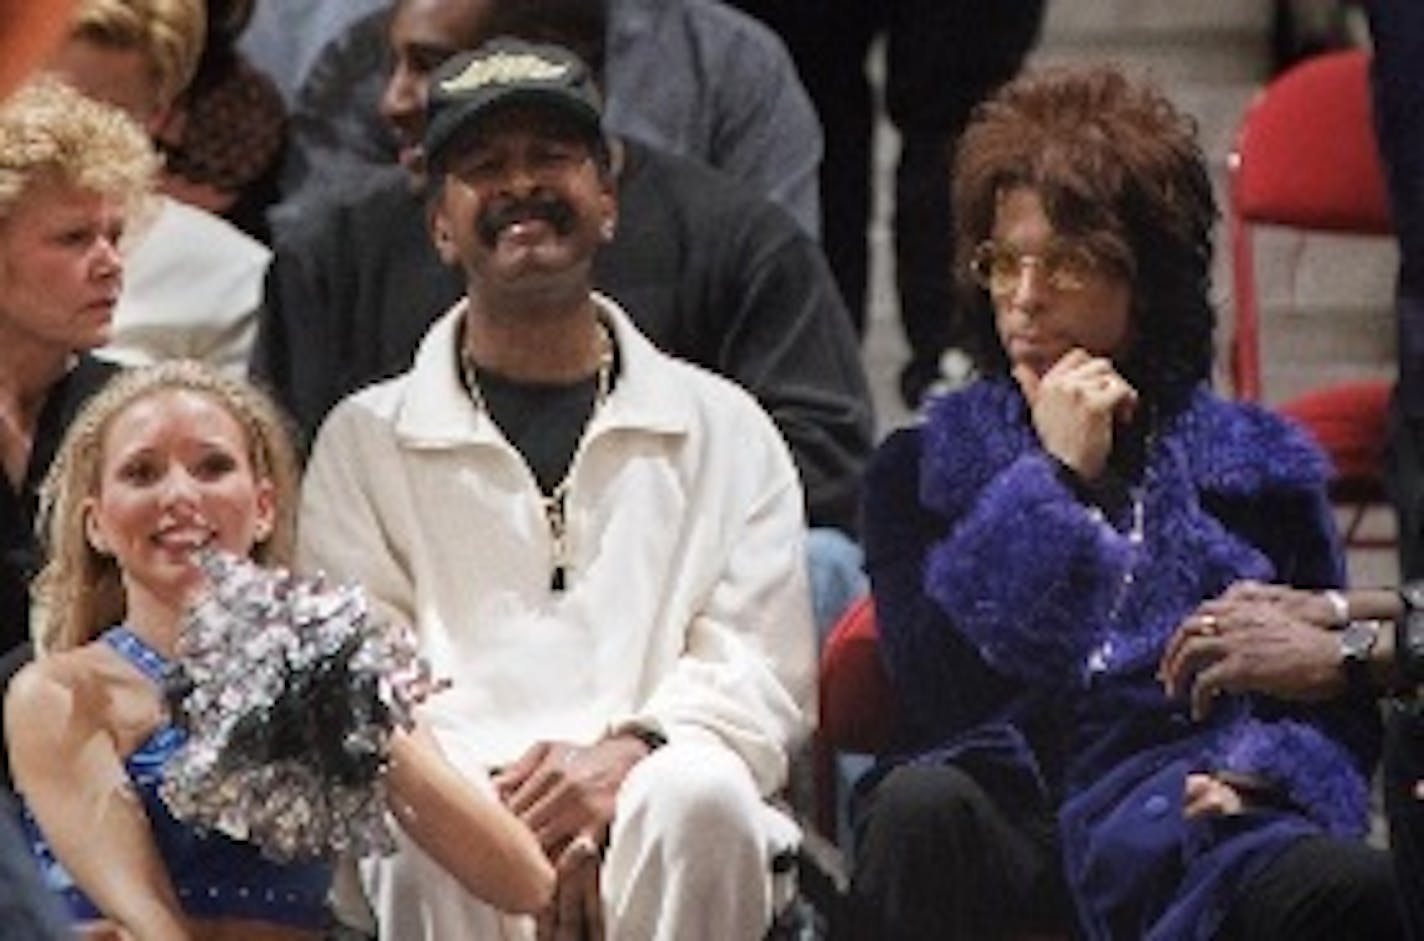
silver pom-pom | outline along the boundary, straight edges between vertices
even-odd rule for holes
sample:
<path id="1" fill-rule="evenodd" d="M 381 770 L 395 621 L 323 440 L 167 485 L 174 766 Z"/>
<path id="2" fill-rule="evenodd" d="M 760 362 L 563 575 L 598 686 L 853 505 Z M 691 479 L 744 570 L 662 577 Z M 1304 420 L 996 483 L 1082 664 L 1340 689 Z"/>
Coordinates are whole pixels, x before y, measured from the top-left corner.
<path id="1" fill-rule="evenodd" d="M 437 687 L 410 631 L 398 630 L 373 615 L 360 589 L 263 567 L 224 552 L 203 552 L 198 560 L 210 584 L 205 596 L 186 614 L 167 696 L 175 724 L 187 731 L 187 740 L 167 765 L 162 795 L 175 817 L 256 844 L 278 861 L 340 854 L 368 855 L 390 853 L 395 845 L 387 828 L 385 774 L 393 729 L 412 727 L 414 705 Z"/>

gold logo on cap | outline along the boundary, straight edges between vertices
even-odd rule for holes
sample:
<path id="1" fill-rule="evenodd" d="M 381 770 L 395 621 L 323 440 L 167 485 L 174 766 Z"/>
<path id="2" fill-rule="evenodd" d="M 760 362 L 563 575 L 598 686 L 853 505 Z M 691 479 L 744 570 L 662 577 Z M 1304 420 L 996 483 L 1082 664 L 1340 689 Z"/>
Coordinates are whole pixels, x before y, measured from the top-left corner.
<path id="1" fill-rule="evenodd" d="M 492 85 L 505 85 L 531 81 L 554 81 L 564 78 L 570 71 L 570 64 L 552 62 L 535 54 L 498 52 L 487 57 L 473 61 L 459 74 L 441 83 L 442 90 L 448 93 L 473 90 Z"/>

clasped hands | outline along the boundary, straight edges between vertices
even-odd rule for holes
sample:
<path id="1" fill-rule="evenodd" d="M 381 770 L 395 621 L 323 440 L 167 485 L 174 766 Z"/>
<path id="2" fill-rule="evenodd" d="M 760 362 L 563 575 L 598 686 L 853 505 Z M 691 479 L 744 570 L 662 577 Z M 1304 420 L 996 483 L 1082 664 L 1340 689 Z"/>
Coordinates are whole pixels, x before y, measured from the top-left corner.
<path id="1" fill-rule="evenodd" d="M 624 779 L 635 764 L 648 754 L 648 746 L 633 736 L 610 736 L 586 747 L 560 742 L 538 742 L 515 762 L 496 773 L 492 781 L 502 802 L 530 828 L 556 869 L 556 884 L 553 902 L 536 918 L 538 941 L 597 941 L 605 936 L 598 880 L 602 855 L 614 815 L 616 797 Z"/>
<path id="2" fill-rule="evenodd" d="M 1294 700 L 1323 700 L 1338 694 L 1343 687 L 1338 641 L 1327 629 L 1336 615 L 1328 601 L 1318 593 L 1282 586 L 1245 581 L 1232 584 L 1222 596 L 1204 602 L 1182 622 L 1169 640 L 1159 664 L 1158 677 L 1170 697 L 1189 696 L 1193 719 L 1205 719 L 1217 697 L 1223 693 L 1258 692 Z M 1249 795 L 1260 786 L 1223 775 L 1189 774 L 1185 794 L 1185 816 L 1240 813 L 1250 805 Z"/>
<path id="3" fill-rule="evenodd" d="M 1338 637 L 1328 630 L 1336 615 L 1327 600 L 1318 593 L 1283 586 L 1244 581 L 1233 584 L 1218 598 L 1205 601 L 1181 623 L 1169 640 L 1159 664 L 1158 677 L 1170 697 L 1189 696 L 1193 718 L 1200 720 L 1207 716 L 1214 699 L 1222 693 L 1254 692 L 1296 701 L 1322 701 L 1339 695 L 1344 688 Z"/>

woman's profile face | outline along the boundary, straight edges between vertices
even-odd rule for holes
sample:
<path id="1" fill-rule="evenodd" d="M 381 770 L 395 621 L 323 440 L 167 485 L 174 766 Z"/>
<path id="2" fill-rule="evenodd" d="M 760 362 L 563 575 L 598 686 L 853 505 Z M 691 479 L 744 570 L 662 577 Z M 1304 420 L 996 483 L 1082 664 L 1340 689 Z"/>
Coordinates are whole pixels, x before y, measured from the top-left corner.
<path id="1" fill-rule="evenodd" d="M 991 238 L 983 249 L 983 262 L 979 267 L 994 306 L 997 334 L 1012 366 L 1027 365 L 1041 376 L 1065 353 L 1074 348 L 1121 361 L 1132 342 L 1131 285 L 1119 272 L 1095 263 L 1081 247 L 1057 235 L 1037 192 L 1029 187 L 1016 187 L 999 194 Z"/>
<path id="2" fill-rule="evenodd" d="M 107 342 L 122 283 L 122 262 L 118 249 L 126 208 L 116 201 L 89 190 L 66 184 L 35 182 L 22 194 L 0 226 L 0 341 L 17 349 L 29 347 L 64 354 L 92 349 Z"/>
<path id="3" fill-rule="evenodd" d="M 116 559 L 132 607 L 137 593 L 171 606 L 181 605 L 201 580 L 192 558 L 196 550 L 212 546 L 245 556 L 271 532 L 274 519 L 274 491 L 270 480 L 256 475 L 250 459 L 248 438 L 240 422 L 213 398 L 189 389 L 161 391 L 136 400 L 113 417 L 101 442 L 98 489 L 86 505 L 86 532 L 93 548 Z"/>

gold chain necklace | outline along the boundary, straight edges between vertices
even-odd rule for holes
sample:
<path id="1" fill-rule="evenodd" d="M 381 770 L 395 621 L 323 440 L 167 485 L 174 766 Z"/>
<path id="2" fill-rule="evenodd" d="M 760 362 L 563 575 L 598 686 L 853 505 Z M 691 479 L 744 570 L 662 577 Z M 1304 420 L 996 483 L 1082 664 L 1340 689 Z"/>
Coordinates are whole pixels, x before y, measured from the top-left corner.
<path id="1" fill-rule="evenodd" d="M 596 416 L 609 397 L 612 385 L 614 358 L 614 343 L 610 330 L 602 318 L 597 318 L 599 353 L 595 376 L 595 397 L 563 476 L 548 494 L 540 494 L 543 512 L 550 538 L 551 548 L 550 590 L 556 592 L 565 590 L 572 557 L 568 528 L 567 501 L 574 466 Z M 478 381 L 477 368 L 462 342 L 460 357 L 461 375 L 475 408 L 489 415 L 487 403 Z"/>

